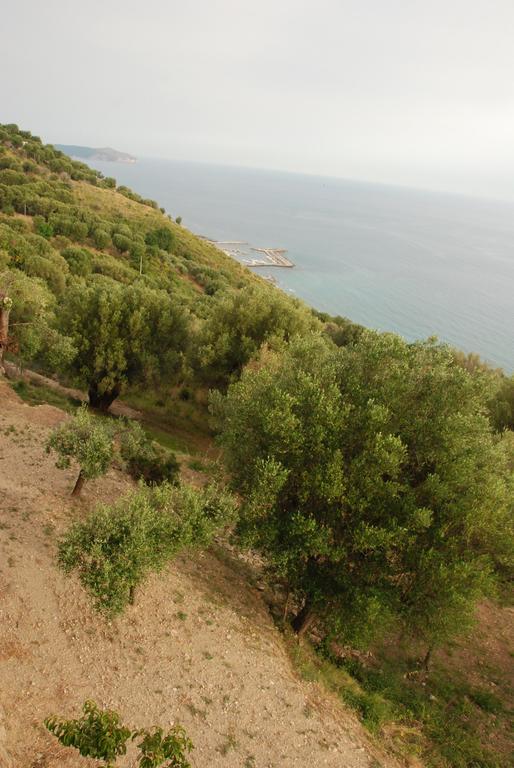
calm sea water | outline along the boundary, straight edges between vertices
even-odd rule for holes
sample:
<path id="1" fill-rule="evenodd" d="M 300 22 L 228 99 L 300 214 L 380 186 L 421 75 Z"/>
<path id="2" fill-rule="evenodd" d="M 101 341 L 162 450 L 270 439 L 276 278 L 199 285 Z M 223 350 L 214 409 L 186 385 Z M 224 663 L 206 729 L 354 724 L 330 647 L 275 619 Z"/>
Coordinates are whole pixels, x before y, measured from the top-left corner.
<path id="1" fill-rule="evenodd" d="M 318 309 L 346 316 L 366 326 L 397 332 L 409 340 L 435 335 L 468 352 L 478 352 L 485 360 L 514 372 L 514 204 L 497 202 L 321 177 L 142 158 L 136 165 L 93 163 L 106 175 L 112 175 L 144 196 L 154 198 L 174 216 L 182 215 L 184 225 L 194 232 L 219 240 L 248 240 L 253 246 L 285 248 L 296 265 L 295 269 L 262 269 L 262 274 L 273 274 L 284 289 L 302 298 Z"/>

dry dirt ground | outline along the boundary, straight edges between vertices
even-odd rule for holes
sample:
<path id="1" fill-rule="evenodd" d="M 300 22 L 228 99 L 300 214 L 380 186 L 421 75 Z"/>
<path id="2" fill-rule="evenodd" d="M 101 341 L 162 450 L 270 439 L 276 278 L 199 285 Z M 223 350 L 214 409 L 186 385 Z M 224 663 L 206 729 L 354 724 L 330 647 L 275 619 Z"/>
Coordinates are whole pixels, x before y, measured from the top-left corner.
<path id="1" fill-rule="evenodd" d="M 317 685 L 298 680 L 259 592 L 250 586 L 228 556 L 221 558 L 210 552 L 180 557 L 164 572 L 148 580 L 124 615 L 110 624 L 93 612 L 88 596 L 74 578 L 64 576 L 56 566 L 56 540 L 71 521 L 85 515 L 98 501 L 114 500 L 131 486 L 126 476 L 112 469 L 104 479 L 86 484 L 81 501 L 72 502 L 69 495 L 75 478 L 73 471 L 59 471 L 42 446 L 50 428 L 66 416 L 56 408 L 24 404 L 0 378 L 0 768 L 79 768 L 98 764 L 61 747 L 42 725 L 43 718 L 52 713 L 76 717 L 84 700 L 92 697 L 99 705 L 117 710 L 131 727 L 182 723 L 196 746 L 190 761 L 195 768 L 277 768 L 302 767 L 363 768 L 392 765 L 390 759 L 376 753 L 355 717 L 331 700 Z M 130 754 L 120 765 L 134 765 Z"/>

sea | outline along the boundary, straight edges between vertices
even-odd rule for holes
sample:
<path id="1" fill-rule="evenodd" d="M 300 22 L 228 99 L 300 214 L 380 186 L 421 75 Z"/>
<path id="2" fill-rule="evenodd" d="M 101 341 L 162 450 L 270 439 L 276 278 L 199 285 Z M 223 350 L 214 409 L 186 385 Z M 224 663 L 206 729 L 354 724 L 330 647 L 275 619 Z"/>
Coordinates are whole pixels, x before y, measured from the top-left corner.
<path id="1" fill-rule="evenodd" d="M 464 351 L 477 353 L 485 360 L 511 374 L 514 370 L 514 203 L 317 176 L 157 159 L 140 159 L 133 165 L 94 161 L 94 167 L 142 195 L 154 199 L 193 232 L 217 241 L 241 241 L 255 248 L 285 249 L 295 268 L 255 267 L 261 275 L 274 278 L 281 288 L 319 310 L 346 317 L 367 327 L 398 333 L 410 341 L 434 336 Z"/>

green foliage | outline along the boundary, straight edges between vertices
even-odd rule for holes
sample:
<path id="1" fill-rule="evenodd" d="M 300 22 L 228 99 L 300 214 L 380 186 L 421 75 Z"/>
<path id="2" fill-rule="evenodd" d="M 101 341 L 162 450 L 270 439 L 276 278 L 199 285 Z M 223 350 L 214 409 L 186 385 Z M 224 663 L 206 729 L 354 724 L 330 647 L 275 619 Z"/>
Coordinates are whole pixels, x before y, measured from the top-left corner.
<path id="1" fill-rule="evenodd" d="M 313 314 L 324 323 L 324 333 L 338 346 L 345 346 L 357 342 L 363 331 L 365 330 L 364 327 L 351 321 L 347 318 L 339 316 L 333 317 L 325 313 L 314 310 Z"/>
<path id="2" fill-rule="evenodd" d="M 158 484 L 163 482 L 176 483 L 178 479 L 180 466 L 174 454 L 162 448 L 154 441 L 149 439 L 138 422 L 129 422 L 121 433 L 120 438 L 120 455 L 125 464 L 126 471 L 135 479 L 151 484 Z"/>
<path id="3" fill-rule="evenodd" d="M 159 572 L 179 550 L 193 546 L 206 546 L 218 530 L 234 519 L 234 505 L 232 499 L 216 487 L 199 490 L 163 484 L 155 487 L 140 486 L 138 490 L 110 506 L 100 506 L 85 520 L 74 524 L 61 542 L 59 548 L 59 563 L 67 573 L 76 569 L 83 586 L 91 592 L 96 608 L 110 615 L 120 613 L 133 598 L 134 590 L 150 572 Z"/>
<path id="4" fill-rule="evenodd" d="M 95 758 L 104 761 L 105 768 L 110 768 L 120 755 L 126 754 L 128 740 L 132 734 L 131 730 L 121 725 L 119 715 L 115 712 L 108 710 L 100 710 L 93 701 L 86 701 L 83 706 L 84 716 L 77 720 L 64 720 L 55 716 L 45 719 L 45 725 L 50 732 L 54 734 L 62 745 L 77 748 L 81 756 Z"/>
<path id="5" fill-rule="evenodd" d="M 141 753 L 139 768 L 158 768 L 162 766 L 166 768 L 191 768 L 186 758 L 186 754 L 192 751 L 193 745 L 182 727 L 175 726 L 166 734 L 159 726 L 151 731 L 145 730 L 139 731 L 137 735 L 143 737 L 138 746 Z"/>
<path id="6" fill-rule="evenodd" d="M 69 267 L 71 274 L 85 277 L 92 273 L 93 255 L 87 249 L 74 246 L 66 247 L 62 252 L 62 255 L 65 259 Z"/>
<path id="7" fill-rule="evenodd" d="M 131 238 L 119 233 L 115 233 L 112 237 L 112 241 L 117 250 L 121 253 L 129 252 L 132 246 L 132 240 Z"/>
<path id="8" fill-rule="evenodd" d="M 486 768 L 499 768 L 510 764 L 509 758 L 495 749 L 495 727 L 502 727 L 498 719 L 504 708 L 498 697 L 488 691 L 471 687 L 464 677 L 455 670 L 451 672 L 438 665 L 425 680 L 420 679 L 419 671 L 410 659 L 404 660 L 381 658 L 380 665 L 366 665 L 356 661 L 343 662 L 343 666 L 358 684 L 361 695 L 369 699 L 382 700 L 389 709 L 389 720 L 393 719 L 410 727 L 418 727 L 415 742 L 418 752 L 426 764 L 441 767 L 467 768 L 474 765 Z M 366 713 L 352 697 L 343 693 L 343 699 L 365 717 Z M 504 725 L 509 728 L 508 717 Z"/>
<path id="9" fill-rule="evenodd" d="M 170 227 L 163 226 L 155 229 L 148 232 L 145 239 L 148 246 L 152 246 L 170 253 L 172 251 L 175 240 L 173 233 Z"/>
<path id="10" fill-rule="evenodd" d="M 305 606 L 303 619 L 314 612 L 330 631 L 352 642 L 368 645 L 381 634 L 399 625 L 435 644 L 464 629 L 472 619 L 475 601 L 492 587 L 495 557 L 512 557 L 511 484 L 502 447 L 492 435 L 484 412 L 488 389 L 453 362 L 450 352 L 432 342 L 408 344 L 395 335 L 364 332 L 357 343 L 337 349 L 317 337 L 295 341 L 282 353 L 266 353 L 257 365 L 245 369 L 240 382 L 231 385 L 227 397 L 213 396 L 212 407 L 222 431 L 221 440 L 234 484 L 244 495 L 241 530 L 251 544 L 258 547 Z"/>
<path id="11" fill-rule="evenodd" d="M 12 308 L 10 318 L 10 332 L 17 344 L 17 357 L 22 362 L 39 359 L 55 370 L 69 363 L 75 352 L 69 339 L 55 331 L 53 327 L 55 306 L 55 298 L 40 279 L 30 277 L 16 269 L 8 269 L 0 273 L 0 291 L 8 294 L 12 301 Z"/>
<path id="12" fill-rule="evenodd" d="M 80 468 L 79 478 L 86 480 L 98 477 L 106 473 L 112 460 L 113 454 L 113 446 L 112 429 L 90 415 L 86 406 L 82 406 L 76 412 L 72 418 L 64 422 L 53 430 L 47 442 L 47 451 L 54 450 L 58 456 L 56 467 L 63 469 L 68 468 L 73 460 L 77 462 Z"/>
<path id="13" fill-rule="evenodd" d="M 111 244 L 111 240 L 110 236 L 106 230 L 100 228 L 94 229 L 93 238 L 94 243 L 97 248 L 102 250 L 107 248 Z"/>
<path id="14" fill-rule="evenodd" d="M 279 291 L 270 291 L 265 288 L 253 286 L 225 294 L 212 304 L 210 314 L 200 334 L 193 363 L 201 376 L 210 382 L 225 385 L 233 378 L 237 377 L 245 364 L 255 355 L 264 343 L 275 346 L 298 335 L 302 335 L 313 329 L 318 328 L 319 324 L 310 312 L 301 304 L 292 300 Z"/>
<path id="15" fill-rule="evenodd" d="M 35 231 L 40 235 L 48 239 L 54 236 L 54 229 L 52 225 L 41 217 L 35 217 L 39 220 L 36 222 L 35 220 Z"/>
<path id="16" fill-rule="evenodd" d="M 140 382 L 154 383 L 179 370 L 187 338 L 187 324 L 185 312 L 163 291 L 152 290 L 140 284 L 127 287 L 104 280 L 86 286 L 78 283 L 70 285 L 64 299 L 59 318 L 61 330 L 72 339 L 78 353 L 72 362 L 70 371 L 78 381 L 87 385 L 92 406 L 106 409 L 121 392 L 125 385 Z"/>
<path id="17" fill-rule="evenodd" d="M 102 760 L 104 768 L 112 768 L 118 757 L 126 754 L 128 741 L 141 739 L 137 745 L 139 750 L 138 763 L 139 768 L 191 768 L 186 756 L 193 749 L 193 745 L 182 727 L 176 725 L 166 733 L 160 728 L 132 730 L 121 724 L 119 714 L 110 710 L 102 710 L 92 701 L 86 701 L 83 706 L 84 715 L 79 719 L 67 720 L 53 716 L 45 719 L 45 725 L 50 732 L 54 734 L 62 745 L 77 748 L 81 755 Z"/>

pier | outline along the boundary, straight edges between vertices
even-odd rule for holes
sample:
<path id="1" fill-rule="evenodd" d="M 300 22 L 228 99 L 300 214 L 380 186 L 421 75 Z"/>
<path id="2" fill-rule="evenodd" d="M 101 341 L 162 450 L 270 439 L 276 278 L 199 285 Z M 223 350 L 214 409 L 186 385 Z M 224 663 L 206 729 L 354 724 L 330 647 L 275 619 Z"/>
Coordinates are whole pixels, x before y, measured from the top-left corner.
<path id="1" fill-rule="evenodd" d="M 201 237 L 217 247 L 227 255 L 237 259 L 246 266 L 251 268 L 260 267 L 269 267 L 292 268 L 296 265 L 289 259 L 285 255 L 287 251 L 283 248 L 267 247 L 253 247 L 247 241 L 231 240 L 214 240 L 201 235 Z M 252 252 L 257 255 L 252 258 Z"/>
<path id="2" fill-rule="evenodd" d="M 251 250 L 256 252 L 265 254 L 268 260 L 262 263 L 262 265 L 289 268 L 294 267 L 294 263 L 285 257 L 286 250 L 279 248 L 253 248 L 252 246 Z"/>

